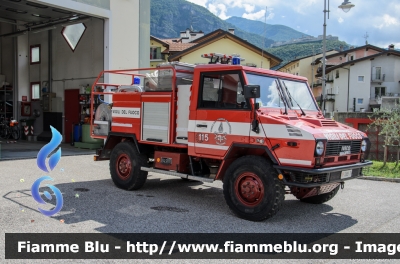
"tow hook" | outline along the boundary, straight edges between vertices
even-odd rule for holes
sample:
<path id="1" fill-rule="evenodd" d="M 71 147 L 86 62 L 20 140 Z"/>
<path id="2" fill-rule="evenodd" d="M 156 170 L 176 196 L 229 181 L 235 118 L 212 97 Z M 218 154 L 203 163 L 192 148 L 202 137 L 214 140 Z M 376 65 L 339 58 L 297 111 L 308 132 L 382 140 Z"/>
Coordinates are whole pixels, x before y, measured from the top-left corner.
<path id="1" fill-rule="evenodd" d="M 345 182 L 341 182 L 341 188 L 343 191 L 345 183 Z"/>

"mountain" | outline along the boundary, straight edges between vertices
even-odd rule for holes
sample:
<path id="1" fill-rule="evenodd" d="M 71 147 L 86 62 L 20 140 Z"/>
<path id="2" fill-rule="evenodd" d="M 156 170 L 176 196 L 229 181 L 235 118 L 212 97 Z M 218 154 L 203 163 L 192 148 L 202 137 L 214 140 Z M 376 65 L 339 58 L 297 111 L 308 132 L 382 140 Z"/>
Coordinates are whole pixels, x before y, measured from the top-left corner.
<path id="1" fill-rule="evenodd" d="M 303 33 L 295 30 L 289 27 L 282 25 L 276 25 L 266 24 L 260 21 L 251 20 L 239 17 L 231 17 L 225 21 L 242 30 L 252 33 L 262 35 L 265 31 L 265 36 L 275 41 L 290 41 L 288 40 L 304 37 L 309 35 Z"/>
<path id="2" fill-rule="evenodd" d="M 235 28 L 235 35 L 259 47 L 268 47 L 276 41 L 268 38 L 264 38 L 259 34 L 248 32 L 236 27 L 232 24 L 222 20 L 205 8 L 203 7 L 184 0 L 151 0 L 151 10 L 150 33 L 152 35 L 159 38 L 176 38 L 180 36 L 180 32 L 184 31 L 192 26 L 194 31 L 202 31 L 206 34 L 218 29 L 228 30 L 228 28 Z"/>
<path id="3" fill-rule="evenodd" d="M 253 21 L 246 19 L 237 17 L 233 17 L 225 21 L 220 19 L 204 7 L 194 4 L 185 0 L 151 0 L 151 6 L 150 34 L 159 38 L 179 38 L 180 32 L 192 27 L 196 31 L 202 31 L 207 34 L 217 29 L 227 30 L 230 28 L 235 28 L 235 34 L 241 38 L 246 40 L 258 47 L 270 47 L 275 41 L 285 41 L 305 36 L 309 36 L 288 27 L 281 25 L 267 25 L 266 30 L 268 38 L 263 38 L 264 27 L 265 23 L 258 21 Z M 313 46 L 315 53 L 321 53 L 322 41 L 316 41 L 314 42 L 290 44 L 273 48 L 265 48 L 266 51 L 282 59 L 284 63 L 300 57 L 308 56 L 313 54 Z M 341 45 L 346 49 L 349 45 L 344 42 L 331 40 L 327 40 L 327 50 L 334 49 L 338 49 Z"/>
<path id="4" fill-rule="evenodd" d="M 280 66 L 294 59 L 312 55 L 313 54 L 317 54 L 322 52 L 322 45 L 323 47 L 322 41 L 315 41 L 317 42 L 300 43 L 292 44 L 271 48 L 266 49 L 266 51 L 282 59 L 283 60 Z M 341 45 L 345 51 L 350 46 L 346 42 L 334 40 L 327 40 L 326 44 L 326 49 L 328 50 L 339 49 Z"/>

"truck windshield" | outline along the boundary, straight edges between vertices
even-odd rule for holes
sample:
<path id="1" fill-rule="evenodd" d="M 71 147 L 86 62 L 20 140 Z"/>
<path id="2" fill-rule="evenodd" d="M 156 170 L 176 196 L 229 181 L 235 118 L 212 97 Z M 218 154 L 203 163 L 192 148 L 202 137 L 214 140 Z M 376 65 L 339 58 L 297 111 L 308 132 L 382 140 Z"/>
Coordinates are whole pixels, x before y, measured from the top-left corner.
<path id="1" fill-rule="evenodd" d="M 284 108 L 285 106 L 283 100 L 289 103 L 288 107 L 292 109 L 299 109 L 299 106 L 304 110 L 318 111 L 317 106 L 316 106 L 308 87 L 305 82 L 285 80 L 281 79 L 279 81 L 283 84 L 283 88 L 278 87 L 279 83 L 275 77 L 265 76 L 246 72 L 248 84 L 253 85 L 260 85 L 261 91 L 261 97 L 255 100 L 262 107 L 267 107 Z M 283 95 L 286 98 L 282 98 Z M 281 89 L 281 93 L 279 89 Z"/>

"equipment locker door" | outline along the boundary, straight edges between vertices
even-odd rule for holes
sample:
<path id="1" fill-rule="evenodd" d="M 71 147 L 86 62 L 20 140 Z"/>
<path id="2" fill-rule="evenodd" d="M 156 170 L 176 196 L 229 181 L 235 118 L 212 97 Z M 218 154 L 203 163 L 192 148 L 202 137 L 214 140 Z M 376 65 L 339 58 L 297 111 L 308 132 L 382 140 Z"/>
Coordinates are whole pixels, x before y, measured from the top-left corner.
<path id="1" fill-rule="evenodd" d="M 196 120 L 192 121 L 190 130 L 194 131 L 194 142 L 193 142 L 195 153 L 200 154 L 206 154 L 212 156 L 224 156 L 231 145 L 236 142 L 244 143 L 248 143 L 251 127 L 251 109 L 249 104 L 244 98 L 242 93 L 243 89 L 243 79 L 240 72 L 220 72 L 202 73 L 201 75 L 198 104 L 196 116 Z"/>

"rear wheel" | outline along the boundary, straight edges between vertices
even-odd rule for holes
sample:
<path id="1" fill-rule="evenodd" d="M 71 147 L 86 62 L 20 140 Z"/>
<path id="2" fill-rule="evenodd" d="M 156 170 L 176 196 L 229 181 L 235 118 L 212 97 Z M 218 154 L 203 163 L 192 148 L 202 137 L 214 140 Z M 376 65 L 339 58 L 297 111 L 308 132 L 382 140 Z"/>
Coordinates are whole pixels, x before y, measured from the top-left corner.
<path id="1" fill-rule="evenodd" d="M 137 150 L 135 145 L 131 142 L 122 142 L 116 145 L 111 154 L 110 159 L 110 171 L 112 179 L 115 185 L 120 188 L 128 190 L 135 190 L 141 188 L 144 184 L 147 178 L 148 171 L 142 171 L 140 167 L 148 167 L 147 161 L 147 157 L 143 154 L 139 154 Z"/>
<path id="2" fill-rule="evenodd" d="M 276 171 L 268 161 L 263 158 L 256 156 L 246 156 L 238 159 L 229 167 L 224 177 L 223 183 L 224 196 L 227 203 L 231 210 L 238 216 L 245 219 L 253 221 L 261 221 L 271 217 L 277 213 L 283 204 L 285 191 L 283 185 L 278 179 L 278 175 Z"/>
<path id="3" fill-rule="evenodd" d="M 6 139 L 8 135 L 8 131 L 7 128 L 3 128 L 5 127 L 1 128 L 0 133 L 0 137 Z"/>

